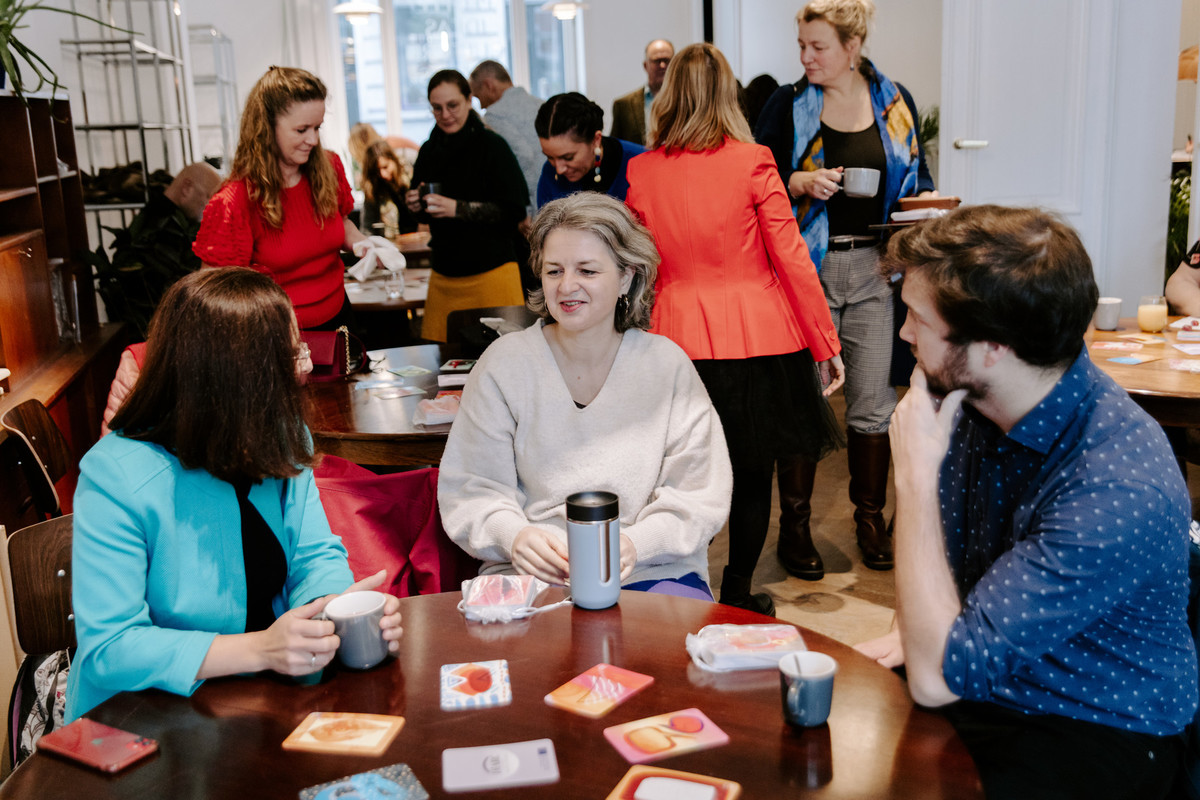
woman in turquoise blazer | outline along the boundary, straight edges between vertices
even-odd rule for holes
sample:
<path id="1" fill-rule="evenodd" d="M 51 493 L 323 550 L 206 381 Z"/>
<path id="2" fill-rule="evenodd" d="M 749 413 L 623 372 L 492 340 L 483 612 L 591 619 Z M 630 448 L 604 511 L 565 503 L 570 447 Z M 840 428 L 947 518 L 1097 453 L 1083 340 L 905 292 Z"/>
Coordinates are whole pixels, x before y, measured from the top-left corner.
<path id="1" fill-rule="evenodd" d="M 84 457 L 75 502 L 72 588 L 78 649 L 68 684 L 66 718 L 71 721 L 118 692 L 156 688 L 189 696 L 206 678 L 267 670 L 295 676 L 318 672 L 333 658 L 339 642 L 331 622 L 314 619 L 331 596 L 349 589 L 371 589 L 381 584 L 383 572 L 354 584 L 341 541 L 330 532 L 310 469 L 312 444 L 303 420 L 299 377 L 312 369 L 287 296 L 271 279 L 248 269 L 200 270 L 182 279 L 166 293 L 151 325 L 146 361 L 133 391 L 111 423 L 115 434 L 105 437 Z M 390 648 L 396 651 L 401 632 L 397 598 L 389 598 L 382 627 Z"/>

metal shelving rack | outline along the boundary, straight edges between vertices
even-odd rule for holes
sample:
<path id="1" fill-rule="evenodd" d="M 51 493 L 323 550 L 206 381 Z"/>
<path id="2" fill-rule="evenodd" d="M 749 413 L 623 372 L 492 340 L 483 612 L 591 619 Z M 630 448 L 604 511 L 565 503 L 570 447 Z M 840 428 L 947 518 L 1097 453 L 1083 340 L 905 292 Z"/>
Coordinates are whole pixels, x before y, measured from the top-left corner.
<path id="1" fill-rule="evenodd" d="M 149 174 L 160 167 L 173 174 L 194 160 L 195 106 L 183 0 L 71 0 L 71 8 L 135 33 L 131 34 L 72 17 L 74 38 L 61 40 L 65 51 L 75 56 L 78 82 L 73 94 L 80 99 L 75 130 L 81 144 L 81 166 L 94 174 L 102 167 L 118 166 L 140 161 L 144 188 L 140 201 L 85 204 L 92 247 L 105 240 L 101 217 L 126 226 L 148 200 Z"/>
<path id="2" fill-rule="evenodd" d="M 202 122 L 197 125 L 199 136 L 196 149 L 204 159 L 220 158 L 221 164 L 218 168 L 223 174 L 227 174 L 236 148 L 240 113 L 238 104 L 235 65 L 232 41 L 215 27 L 204 25 L 193 25 L 188 28 L 193 60 L 193 76 L 198 95 L 197 104 L 205 109 L 197 118 L 216 122 Z"/>

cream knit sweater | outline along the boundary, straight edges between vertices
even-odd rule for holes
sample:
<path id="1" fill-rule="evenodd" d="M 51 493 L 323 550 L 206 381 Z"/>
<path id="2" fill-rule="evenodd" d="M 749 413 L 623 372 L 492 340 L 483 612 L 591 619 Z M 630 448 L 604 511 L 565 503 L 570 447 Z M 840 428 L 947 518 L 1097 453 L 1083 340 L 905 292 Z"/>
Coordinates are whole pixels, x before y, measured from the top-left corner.
<path id="1" fill-rule="evenodd" d="M 451 538 L 472 555 L 486 562 L 483 572 L 511 571 L 511 547 L 518 532 L 529 524 L 545 529 L 566 542 L 565 500 L 572 492 L 601 489 L 619 495 L 621 531 L 635 543 L 638 564 L 625 583 L 678 577 L 695 572 L 707 581 L 707 547 L 727 519 L 733 478 L 720 421 L 692 364 L 680 348 L 666 338 L 637 330 L 626 331 L 603 389 L 585 409 L 575 406 L 539 324 L 524 331 L 506 335 L 489 347 L 471 374 L 441 463 L 438 496 L 443 523 Z"/>

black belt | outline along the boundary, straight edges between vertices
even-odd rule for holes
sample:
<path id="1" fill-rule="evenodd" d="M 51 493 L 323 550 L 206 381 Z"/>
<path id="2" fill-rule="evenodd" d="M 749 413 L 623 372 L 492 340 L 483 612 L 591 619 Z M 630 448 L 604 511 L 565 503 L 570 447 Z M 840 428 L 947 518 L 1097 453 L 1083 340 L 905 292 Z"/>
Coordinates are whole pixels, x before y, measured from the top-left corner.
<path id="1" fill-rule="evenodd" d="M 827 251 L 847 251 L 857 249 L 862 249 L 878 245 L 880 241 L 879 237 L 867 236 L 848 235 L 844 236 L 829 237 Z"/>

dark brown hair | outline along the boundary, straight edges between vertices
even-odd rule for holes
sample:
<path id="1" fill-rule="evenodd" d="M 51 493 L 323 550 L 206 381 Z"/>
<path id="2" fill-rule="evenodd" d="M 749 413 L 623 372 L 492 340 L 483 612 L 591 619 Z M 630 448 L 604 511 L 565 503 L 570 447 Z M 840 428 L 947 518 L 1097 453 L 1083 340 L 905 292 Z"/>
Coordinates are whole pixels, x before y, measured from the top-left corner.
<path id="1" fill-rule="evenodd" d="M 1026 363 L 1041 367 L 1069 365 L 1079 354 L 1083 336 L 1096 307 L 1099 294 L 1088 255 L 1076 231 L 1052 213 L 1038 209 L 981 205 L 963 207 L 947 215 L 903 230 L 893 236 L 880 265 L 886 275 L 918 270 L 930 285 L 938 313 L 949 326 L 948 342 L 959 345 L 983 340 L 1008 346 Z"/>
<path id="2" fill-rule="evenodd" d="M 388 192 L 401 199 L 408 186 L 405 180 L 404 167 L 400 159 L 390 145 L 383 139 L 369 145 L 364 156 L 362 189 L 366 200 L 372 202 L 384 200 Z M 380 173 L 380 161 L 384 159 L 391 160 L 395 166 L 393 179 L 389 181 L 383 179 Z"/>
<path id="3" fill-rule="evenodd" d="M 157 443 L 173 453 L 185 468 L 203 468 L 221 480 L 293 477 L 312 463 L 311 443 L 304 420 L 301 390 L 296 374 L 296 337 L 291 302 L 281 287 L 265 275 L 243 267 L 196 270 L 178 281 L 166 292 L 151 322 L 145 363 L 131 393 L 110 424 L 128 438 Z"/>

